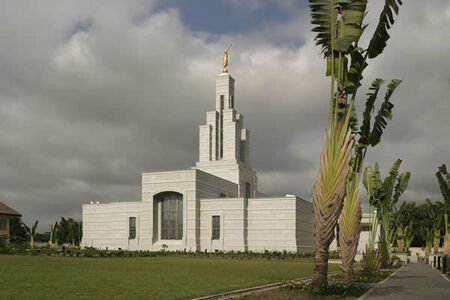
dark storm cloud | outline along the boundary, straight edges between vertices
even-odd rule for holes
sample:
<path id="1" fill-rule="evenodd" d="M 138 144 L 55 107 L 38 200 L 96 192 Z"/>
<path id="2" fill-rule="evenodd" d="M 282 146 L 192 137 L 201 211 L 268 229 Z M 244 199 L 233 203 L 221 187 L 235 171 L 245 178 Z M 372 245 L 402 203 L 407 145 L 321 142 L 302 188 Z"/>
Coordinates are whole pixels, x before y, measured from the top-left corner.
<path id="1" fill-rule="evenodd" d="M 0 13 L 0 132 L 0 199 L 23 213 L 26 223 L 39 218 L 43 231 L 47 222 L 63 216 L 80 216 L 82 203 L 93 201 L 140 201 L 140 172 L 188 168 L 196 163 L 198 152 L 198 125 L 204 124 L 206 111 L 214 110 L 215 76 L 219 73 L 223 48 L 233 42 L 229 72 L 236 78 L 236 106 L 244 116 L 245 125 L 251 132 L 251 164 L 258 171 L 260 190 L 270 195 L 296 194 L 309 199 L 318 167 L 324 129 L 327 125 L 328 81 L 324 76 L 324 65 L 310 31 L 308 11 L 301 11 L 296 1 L 281 1 L 277 7 L 279 13 L 266 18 L 271 22 L 251 24 L 241 30 L 221 31 L 206 22 L 194 27 L 184 4 L 173 0 L 169 6 L 161 6 L 161 1 L 42 1 L 26 5 L 18 1 L 6 1 Z M 443 1 L 438 9 L 428 3 L 426 13 L 415 3 L 406 3 L 392 31 L 392 38 L 381 59 L 371 65 L 365 77 L 366 84 L 376 77 L 404 79 L 394 98 L 394 115 L 380 145 L 370 151 L 367 164 L 378 161 L 385 173 L 398 156 L 404 160 L 402 169 L 412 171 L 411 183 L 405 198 L 418 201 L 425 199 L 440 200 L 440 192 L 434 176 L 437 166 L 448 161 L 449 94 L 450 44 L 439 32 L 450 25 L 450 5 Z M 264 18 L 277 1 L 245 1 L 230 1 L 226 8 Z M 357 103 L 357 110 L 363 110 L 365 91 L 361 91 Z M 380 8 L 370 7 L 370 13 Z"/>

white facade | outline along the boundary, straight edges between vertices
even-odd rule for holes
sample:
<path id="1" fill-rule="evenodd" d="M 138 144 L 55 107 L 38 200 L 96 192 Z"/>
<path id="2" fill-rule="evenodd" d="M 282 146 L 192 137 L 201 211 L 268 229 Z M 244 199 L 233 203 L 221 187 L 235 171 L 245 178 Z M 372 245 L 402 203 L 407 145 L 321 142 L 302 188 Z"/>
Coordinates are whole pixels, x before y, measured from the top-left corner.
<path id="1" fill-rule="evenodd" d="M 243 127 L 243 117 L 235 109 L 234 84 L 235 80 L 227 73 L 222 73 L 216 77 L 216 110 L 206 114 L 206 124 L 199 127 L 199 160 L 194 168 L 183 170 L 142 173 L 142 199 L 138 202 L 119 202 L 104 204 L 86 204 L 82 205 L 83 225 L 83 245 L 104 249 L 152 250 L 156 251 L 166 247 L 170 250 L 207 251 L 221 250 L 226 251 L 249 251 L 280 250 L 310 252 L 314 251 L 312 203 L 291 195 L 280 197 L 267 197 L 258 191 L 257 177 L 249 163 L 249 131 Z"/>

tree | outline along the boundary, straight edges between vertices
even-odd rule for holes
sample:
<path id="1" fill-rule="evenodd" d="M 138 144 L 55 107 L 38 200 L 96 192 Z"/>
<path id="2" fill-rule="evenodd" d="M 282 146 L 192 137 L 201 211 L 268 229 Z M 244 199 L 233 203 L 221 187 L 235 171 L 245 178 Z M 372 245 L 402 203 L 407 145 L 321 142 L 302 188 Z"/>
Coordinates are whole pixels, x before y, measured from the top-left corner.
<path id="1" fill-rule="evenodd" d="M 34 242 L 36 231 L 37 226 L 38 224 L 38 220 L 36 220 L 34 224 L 31 228 L 27 226 L 27 225 L 23 223 L 23 225 L 26 231 L 29 236 L 30 240 L 30 248 L 34 248 Z"/>
<path id="2" fill-rule="evenodd" d="M 56 238 L 60 243 L 71 243 L 72 246 L 79 245 L 81 240 L 81 232 L 80 234 L 81 226 L 81 221 L 79 222 L 70 217 L 68 218 L 61 217 L 60 221 L 56 223 L 53 233 L 52 237 L 56 242 Z"/>
<path id="3" fill-rule="evenodd" d="M 393 80 L 389 83 L 385 97 L 376 116 L 372 122 L 372 116 L 379 91 L 385 81 L 379 78 L 374 80 L 369 88 L 368 97 L 365 106 L 365 110 L 363 114 L 363 121 L 359 130 L 355 130 L 355 135 L 358 139 L 354 146 L 355 152 L 351 165 L 351 169 L 347 186 L 343 209 L 341 213 L 339 222 L 341 231 L 339 237 L 341 249 L 341 257 L 342 263 L 340 267 L 346 280 L 352 280 L 354 276 L 353 266 L 354 258 L 357 252 L 360 232 L 361 208 L 360 197 L 360 180 L 362 173 L 364 162 L 368 148 L 376 146 L 380 141 L 387 124 L 386 120 L 391 118 L 394 105 L 389 101 L 392 95 L 401 82 L 400 80 Z"/>
<path id="4" fill-rule="evenodd" d="M 414 202 L 410 201 L 411 202 L 403 202 L 398 210 L 395 210 L 394 215 L 395 223 L 397 227 L 396 233 L 397 245 L 398 251 L 402 252 L 405 248 L 408 249 L 414 237 L 414 211 L 416 208 Z"/>
<path id="5" fill-rule="evenodd" d="M 445 207 L 446 205 L 446 214 L 450 213 L 450 175 L 447 171 L 447 169 L 445 163 L 438 168 L 438 172 L 435 174 L 438 179 L 439 184 L 442 195 L 444 199 Z"/>
<path id="6" fill-rule="evenodd" d="M 448 214 L 445 214 L 444 217 L 445 230 L 444 239 L 444 253 L 448 256 L 450 256 L 450 233 L 448 219 Z"/>
<path id="7" fill-rule="evenodd" d="M 382 182 L 378 164 L 376 162 L 374 168 L 368 167 L 366 168 L 363 183 L 368 192 L 370 205 L 376 208 L 381 227 L 380 241 L 381 253 L 383 257 L 382 263 L 382 267 L 385 267 L 391 264 L 392 243 L 394 242 L 396 229 L 393 221 L 394 217 L 394 209 L 396 204 L 401 196 L 406 190 L 408 186 L 410 176 L 410 172 L 406 172 L 399 174 L 399 169 L 402 161 L 399 159 L 394 163 L 388 174 Z"/>
<path id="8" fill-rule="evenodd" d="M 386 0 L 374 33 L 366 49 L 359 48 L 358 42 L 366 27 L 363 23 L 366 12 L 367 0 L 310 0 L 313 31 L 317 33 L 316 41 L 327 61 L 327 70 L 326 74 L 331 80 L 330 90 L 329 125 L 329 133 L 325 132 L 324 142 L 320 157 L 320 166 L 313 192 L 314 220 L 314 234 L 316 250 L 314 271 L 311 285 L 315 288 L 320 288 L 327 283 L 327 269 L 329 245 L 334 238 L 334 229 L 344 204 L 346 208 L 343 222 L 349 225 L 350 237 L 359 232 L 360 223 L 359 180 L 360 176 L 355 175 L 347 187 L 347 177 L 350 171 L 350 162 L 353 143 L 351 136 L 351 126 L 350 117 L 353 110 L 355 98 L 368 60 L 376 57 L 382 53 L 389 38 L 388 30 L 394 22 L 393 16 L 398 13 L 401 0 Z M 352 255 L 355 241 L 351 240 L 347 248 L 350 256 Z M 385 119 L 379 119 L 378 128 L 385 128 Z M 346 101 L 351 96 L 350 104 Z M 351 261 L 347 266 L 353 266 Z"/>
<path id="9" fill-rule="evenodd" d="M 442 221 L 444 217 L 445 211 L 445 206 L 442 202 L 438 202 L 432 203 L 430 199 L 426 199 L 426 203 L 425 203 L 427 215 L 429 221 L 427 225 L 430 229 L 430 232 L 426 234 L 431 236 L 433 248 L 433 253 L 438 253 L 440 243 L 441 235 L 441 228 L 443 224 Z"/>
<path id="10" fill-rule="evenodd" d="M 51 247 L 53 246 L 53 242 L 55 239 L 55 244 L 57 247 L 57 239 L 56 234 L 58 223 L 59 222 L 50 222 L 49 224 L 50 234 L 50 238 L 48 242 L 49 246 Z"/>
<path id="11" fill-rule="evenodd" d="M 377 271 L 380 266 L 378 262 L 379 251 L 376 250 L 375 247 L 376 236 L 378 231 L 378 218 L 375 211 L 371 215 L 371 221 L 369 235 L 369 239 L 364 253 L 363 254 L 363 258 L 362 263 L 363 271 L 367 273 L 371 273 Z"/>
<path id="12" fill-rule="evenodd" d="M 20 217 L 11 217 L 10 220 L 10 241 L 12 242 L 25 241 L 25 240 L 27 236 L 27 232 L 22 221 Z"/>

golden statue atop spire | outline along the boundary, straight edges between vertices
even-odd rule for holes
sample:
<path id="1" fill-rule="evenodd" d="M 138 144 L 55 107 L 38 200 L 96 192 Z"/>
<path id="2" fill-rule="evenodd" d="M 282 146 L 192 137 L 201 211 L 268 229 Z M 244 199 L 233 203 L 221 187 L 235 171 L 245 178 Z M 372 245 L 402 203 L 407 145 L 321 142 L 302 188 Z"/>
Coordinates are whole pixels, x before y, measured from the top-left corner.
<path id="1" fill-rule="evenodd" d="M 223 73 L 228 73 L 228 53 L 231 48 L 232 44 L 232 42 L 228 48 L 224 50 L 223 63 Z"/>

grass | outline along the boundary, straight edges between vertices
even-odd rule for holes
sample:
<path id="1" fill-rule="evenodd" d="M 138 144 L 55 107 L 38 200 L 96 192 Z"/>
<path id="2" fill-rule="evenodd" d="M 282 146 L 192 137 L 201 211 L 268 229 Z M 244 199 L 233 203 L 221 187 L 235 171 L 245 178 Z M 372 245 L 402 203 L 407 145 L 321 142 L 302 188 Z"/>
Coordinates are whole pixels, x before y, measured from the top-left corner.
<path id="1" fill-rule="evenodd" d="M 51 298 L 66 299 L 82 298 L 87 299 L 184 299 L 202 296 L 275 282 L 293 279 L 310 275 L 313 267 L 313 263 L 252 260 L 247 260 L 170 257 L 138 258 L 101 258 L 95 259 L 87 258 L 5 255 L 1 255 L 0 260 L 0 299 L 47 299 Z M 338 265 L 329 265 L 329 272 L 338 270 Z"/>

